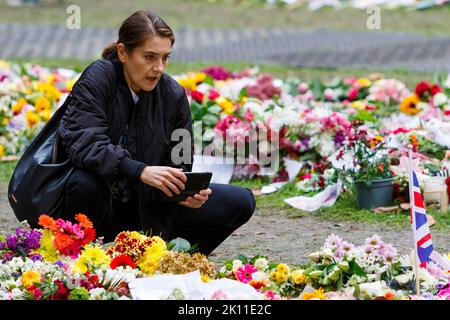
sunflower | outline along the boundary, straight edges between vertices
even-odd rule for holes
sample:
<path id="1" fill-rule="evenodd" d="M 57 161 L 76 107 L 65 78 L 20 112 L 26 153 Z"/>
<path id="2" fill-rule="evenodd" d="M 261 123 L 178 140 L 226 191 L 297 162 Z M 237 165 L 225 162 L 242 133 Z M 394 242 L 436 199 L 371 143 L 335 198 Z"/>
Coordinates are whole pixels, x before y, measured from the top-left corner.
<path id="1" fill-rule="evenodd" d="M 418 96 L 415 92 L 410 96 L 406 97 L 403 101 L 400 106 L 400 111 L 406 114 L 410 114 L 413 115 L 418 113 L 422 110 L 418 108 L 418 105 L 420 101 Z"/>

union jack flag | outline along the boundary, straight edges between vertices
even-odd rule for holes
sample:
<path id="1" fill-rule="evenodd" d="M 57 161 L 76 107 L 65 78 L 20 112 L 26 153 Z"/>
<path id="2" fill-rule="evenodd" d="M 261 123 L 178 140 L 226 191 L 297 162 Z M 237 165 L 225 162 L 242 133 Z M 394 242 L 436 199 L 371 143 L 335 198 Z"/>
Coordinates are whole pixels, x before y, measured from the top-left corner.
<path id="1" fill-rule="evenodd" d="M 450 270 L 449 263 L 443 259 L 441 255 L 433 249 L 433 246 L 424 203 L 416 173 L 415 172 L 412 165 L 412 151 L 409 149 L 409 174 L 410 208 L 410 224 L 411 222 L 414 237 L 415 247 L 417 254 L 420 267 L 426 267 L 428 262 L 432 261 L 442 268 L 444 270 Z"/>
<path id="2" fill-rule="evenodd" d="M 425 267 L 427 262 L 430 260 L 430 256 L 433 251 L 433 246 L 425 208 L 417 177 L 415 171 L 410 169 L 410 181 L 410 196 L 410 221 L 412 225 L 415 242 L 420 266 Z"/>

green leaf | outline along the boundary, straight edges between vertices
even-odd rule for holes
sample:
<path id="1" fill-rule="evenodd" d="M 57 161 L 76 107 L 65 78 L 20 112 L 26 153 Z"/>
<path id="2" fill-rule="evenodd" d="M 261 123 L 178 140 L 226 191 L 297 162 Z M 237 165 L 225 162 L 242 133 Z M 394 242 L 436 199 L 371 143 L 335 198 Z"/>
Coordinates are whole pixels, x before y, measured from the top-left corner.
<path id="1" fill-rule="evenodd" d="M 206 114 L 201 118 L 205 125 L 209 126 L 213 126 L 218 122 L 219 118 L 217 115 L 210 114 Z"/>
<path id="2" fill-rule="evenodd" d="M 208 75 L 207 75 L 204 81 L 202 82 L 206 84 L 207 84 L 211 86 L 214 86 L 214 80 Z"/>
<path id="3" fill-rule="evenodd" d="M 319 79 L 315 79 L 312 84 L 311 87 L 312 92 L 315 97 L 317 98 L 322 96 L 323 92 L 323 88 L 320 80 Z"/>
<path id="4" fill-rule="evenodd" d="M 191 247 L 190 243 L 186 240 L 182 238 L 178 237 L 178 238 L 171 240 L 168 245 L 173 245 L 173 248 L 170 250 L 175 251 L 184 252 L 188 251 Z"/>
<path id="5" fill-rule="evenodd" d="M 248 261 L 247 257 L 243 256 L 245 255 L 239 254 L 237 258 L 239 258 L 237 259 L 241 261 L 245 264 L 249 262 Z"/>
<path id="6" fill-rule="evenodd" d="M 334 77 L 332 80 L 326 83 L 325 82 L 325 87 L 334 89 L 335 88 L 340 87 L 342 83 L 342 79 L 339 77 Z"/>
<path id="7" fill-rule="evenodd" d="M 221 113 L 222 109 L 221 107 L 216 104 L 214 104 L 206 109 L 209 111 L 207 112 L 217 114 Z"/>
<path id="8" fill-rule="evenodd" d="M 245 97 L 247 97 L 248 93 L 247 95 L 247 89 L 245 86 L 239 93 L 239 100 L 240 100 Z"/>

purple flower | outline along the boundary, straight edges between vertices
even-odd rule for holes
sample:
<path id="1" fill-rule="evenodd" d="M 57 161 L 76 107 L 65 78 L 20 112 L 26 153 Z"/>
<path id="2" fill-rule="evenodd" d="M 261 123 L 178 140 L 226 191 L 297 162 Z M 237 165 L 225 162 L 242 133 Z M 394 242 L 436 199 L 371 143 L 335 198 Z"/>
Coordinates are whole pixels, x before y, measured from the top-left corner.
<path id="1" fill-rule="evenodd" d="M 339 132 L 335 135 L 334 139 L 335 143 L 338 143 L 336 144 L 342 145 L 345 140 L 345 136 L 343 132 Z"/>
<path id="2" fill-rule="evenodd" d="M 6 243 L 1 241 L 0 242 L 0 250 L 2 250 L 6 247 Z"/>
<path id="3" fill-rule="evenodd" d="M 64 264 L 59 260 L 55 262 L 54 261 L 54 265 L 56 265 L 60 267 L 61 268 L 65 267 L 64 266 Z"/>
<path id="4" fill-rule="evenodd" d="M 7 235 L 6 243 L 7 243 L 8 248 L 12 251 L 16 251 L 17 249 L 18 242 L 16 236 L 14 235 Z"/>
<path id="5" fill-rule="evenodd" d="M 32 261 L 43 261 L 43 259 L 41 255 L 39 254 L 34 254 L 30 257 Z"/>
<path id="6" fill-rule="evenodd" d="M 23 246 L 27 252 L 32 251 L 30 250 L 36 249 L 40 247 L 39 241 L 40 241 L 42 235 L 39 231 L 35 230 L 31 230 L 25 234 L 24 240 L 24 244 Z"/>

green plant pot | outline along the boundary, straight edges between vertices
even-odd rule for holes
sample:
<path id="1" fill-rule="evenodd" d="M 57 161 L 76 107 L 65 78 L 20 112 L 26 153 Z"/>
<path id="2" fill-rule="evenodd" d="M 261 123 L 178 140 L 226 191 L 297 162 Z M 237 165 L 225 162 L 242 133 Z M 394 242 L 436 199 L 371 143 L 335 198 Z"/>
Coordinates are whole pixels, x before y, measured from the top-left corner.
<path id="1" fill-rule="evenodd" d="M 393 178 L 387 178 L 389 179 L 384 179 L 368 181 L 359 181 L 355 182 L 356 195 L 357 199 L 357 203 L 360 209 L 370 209 L 380 207 L 384 207 L 392 205 L 393 197 Z"/>

